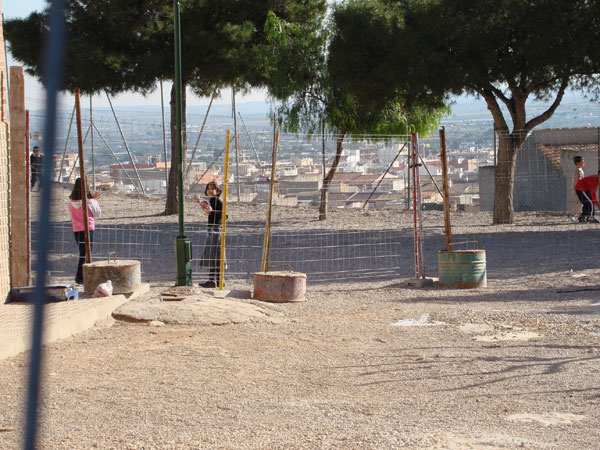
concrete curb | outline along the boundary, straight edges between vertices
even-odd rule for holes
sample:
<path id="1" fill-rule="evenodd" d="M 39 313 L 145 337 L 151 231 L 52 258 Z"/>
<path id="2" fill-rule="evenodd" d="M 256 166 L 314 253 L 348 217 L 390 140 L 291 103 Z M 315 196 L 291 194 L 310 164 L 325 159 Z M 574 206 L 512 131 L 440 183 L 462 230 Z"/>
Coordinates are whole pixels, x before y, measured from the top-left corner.
<path id="1" fill-rule="evenodd" d="M 43 344 L 47 345 L 60 339 L 64 339 L 91 328 L 97 323 L 111 318 L 113 311 L 131 299 L 137 298 L 150 291 L 149 284 L 144 283 L 130 295 L 117 295 L 100 298 L 93 298 L 46 304 L 44 328 Z M 33 306 L 28 304 L 7 304 L 0 306 L 0 327 L 4 331 L 0 331 L 0 360 L 8 358 L 31 349 L 31 327 L 33 312 Z"/>

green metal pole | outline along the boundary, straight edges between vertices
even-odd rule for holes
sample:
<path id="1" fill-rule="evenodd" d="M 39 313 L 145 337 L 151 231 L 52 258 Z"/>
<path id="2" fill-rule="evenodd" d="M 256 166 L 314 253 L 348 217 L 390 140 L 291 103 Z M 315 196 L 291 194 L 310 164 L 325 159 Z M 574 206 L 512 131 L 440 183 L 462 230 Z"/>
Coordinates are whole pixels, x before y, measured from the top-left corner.
<path id="1" fill-rule="evenodd" d="M 179 0 L 174 0 L 174 33 L 175 55 L 175 76 L 176 98 L 176 133 L 178 156 L 177 154 L 178 192 L 179 234 L 176 241 L 177 281 L 176 286 L 191 286 L 191 244 L 184 234 L 184 194 L 183 171 L 182 115 L 182 86 L 181 53 L 180 9 Z"/>

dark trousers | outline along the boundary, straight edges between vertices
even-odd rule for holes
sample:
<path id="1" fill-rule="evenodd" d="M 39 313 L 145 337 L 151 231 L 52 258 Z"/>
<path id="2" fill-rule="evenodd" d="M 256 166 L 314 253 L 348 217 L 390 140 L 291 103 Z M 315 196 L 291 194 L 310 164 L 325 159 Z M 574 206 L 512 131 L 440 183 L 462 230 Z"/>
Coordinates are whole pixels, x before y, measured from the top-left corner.
<path id="1" fill-rule="evenodd" d="M 583 206 L 582 211 L 580 216 L 580 220 L 585 220 L 589 219 L 594 218 L 594 205 L 592 201 L 591 192 L 589 191 L 585 191 L 575 190 L 576 193 L 579 199 Z"/>
<path id="2" fill-rule="evenodd" d="M 36 172 L 31 172 L 31 189 L 33 189 L 37 181 L 38 185 L 38 189 L 41 179 L 41 174 L 39 174 Z"/>
<path id="3" fill-rule="evenodd" d="M 210 268 L 209 273 L 209 281 L 213 281 L 217 284 L 219 283 L 220 273 L 220 267 L 218 266 L 216 267 L 214 267 Z"/>
<path id="4" fill-rule="evenodd" d="M 79 284 L 83 284 L 83 269 L 82 267 L 85 262 L 86 258 L 85 239 L 85 231 L 79 231 L 73 233 L 78 246 L 79 254 L 79 258 L 76 276 L 75 277 L 75 283 Z M 94 231 L 90 229 L 89 233 L 90 241 L 90 249 L 91 251 L 93 241 L 93 237 Z"/>

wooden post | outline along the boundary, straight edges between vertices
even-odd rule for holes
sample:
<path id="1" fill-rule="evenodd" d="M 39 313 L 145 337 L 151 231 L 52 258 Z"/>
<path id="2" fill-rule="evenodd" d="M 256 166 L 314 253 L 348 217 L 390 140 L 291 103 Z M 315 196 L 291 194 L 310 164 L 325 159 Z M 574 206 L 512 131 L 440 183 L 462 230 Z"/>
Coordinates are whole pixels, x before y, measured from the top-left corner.
<path id="1" fill-rule="evenodd" d="M 218 284 L 219 290 L 223 290 L 224 284 L 225 257 L 226 239 L 227 211 L 227 205 L 229 170 L 229 158 L 230 136 L 230 131 L 227 129 L 226 136 L 226 141 L 224 163 L 223 197 L 222 205 L 221 224 L 221 239 L 219 267 L 219 277 Z"/>
<path id="2" fill-rule="evenodd" d="M 9 95 L 10 113 L 10 239 L 10 265 L 11 287 L 25 286 L 29 284 L 27 276 L 28 238 L 25 224 L 27 220 L 27 189 L 29 183 L 26 164 L 28 156 L 25 139 L 26 135 L 25 100 L 24 72 L 22 67 L 10 67 L 10 91 Z"/>
<path id="3" fill-rule="evenodd" d="M 410 166 L 412 174 L 412 202 L 413 214 L 414 236 L 415 275 L 415 279 L 424 279 L 423 243 L 421 205 L 419 174 L 418 151 L 418 140 L 417 133 L 411 133 L 411 164 Z"/>
<path id="4" fill-rule="evenodd" d="M 87 182 L 85 173 L 84 160 L 83 138 L 82 131 L 81 113 L 80 100 L 80 93 L 79 89 L 75 89 L 75 98 L 76 120 L 77 129 L 78 151 L 80 167 L 81 193 L 82 208 L 84 224 L 84 234 L 86 254 L 86 263 L 92 263 L 91 246 L 89 235 L 89 230 L 87 198 L 88 191 L 87 186 Z"/>
<path id="5" fill-rule="evenodd" d="M 272 213 L 272 208 L 275 184 L 276 170 L 277 152 L 279 136 L 279 131 L 276 131 L 276 121 L 274 115 L 274 136 L 272 156 L 272 165 L 270 185 L 270 193 L 267 219 L 265 235 L 263 249 L 262 266 L 261 268 L 262 272 L 268 272 L 269 260 L 270 233 Z"/>
<path id="6" fill-rule="evenodd" d="M 30 176 L 29 151 L 30 145 L 30 111 L 26 108 L 25 113 L 26 124 L 25 127 L 25 145 L 26 181 L 26 199 L 27 203 L 26 210 L 27 218 L 25 224 L 26 228 L 27 250 L 27 264 L 26 268 L 27 272 L 27 286 L 29 286 L 31 279 L 31 245 L 30 210 L 31 206 L 30 199 L 30 182 L 29 184 Z"/>
<path id="7" fill-rule="evenodd" d="M 445 238 L 446 240 L 446 251 L 450 251 L 451 249 L 452 238 L 450 216 L 449 189 L 448 184 L 447 165 L 447 161 L 445 137 L 445 127 L 443 127 L 439 130 L 440 142 L 440 151 L 442 174 L 442 183 L 444 207 Z"/>

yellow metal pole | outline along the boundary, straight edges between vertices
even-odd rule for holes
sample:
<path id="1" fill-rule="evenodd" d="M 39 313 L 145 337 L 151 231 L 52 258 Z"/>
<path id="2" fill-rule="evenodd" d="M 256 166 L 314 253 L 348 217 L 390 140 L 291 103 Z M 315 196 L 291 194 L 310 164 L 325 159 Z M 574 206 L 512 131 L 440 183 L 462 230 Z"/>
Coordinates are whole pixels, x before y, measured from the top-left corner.
<path id="1" fill-rule="evenodd" d="M 275 134 L 275 139 L 273 145 L 272 164 L 272 168 L 270 188 L 270 194 L 268 212 L 263 251 L 262 264 L 262 272 L 268 272 L 268 261 L 270 234 L 271 221 L 273 200 L 275 183 L 276 171 L 277 150 L 279 137 L 279 130 Z"/>
<path id="2" fill-rule="evenodd" d="M 225 250 L 226 230 L 227 208 L 228 177 L 229 167 L 229 158 L 230 136 L 230 132 L 228 129 L 226 133 L 226 138 L 224 162 L 224 171 L 223 194 L 222 220 L 222 225 L 220 253 L 220 261 L 219 284 L 219 289 L 223 291 L 223 284 L 225 264 Z"/>

